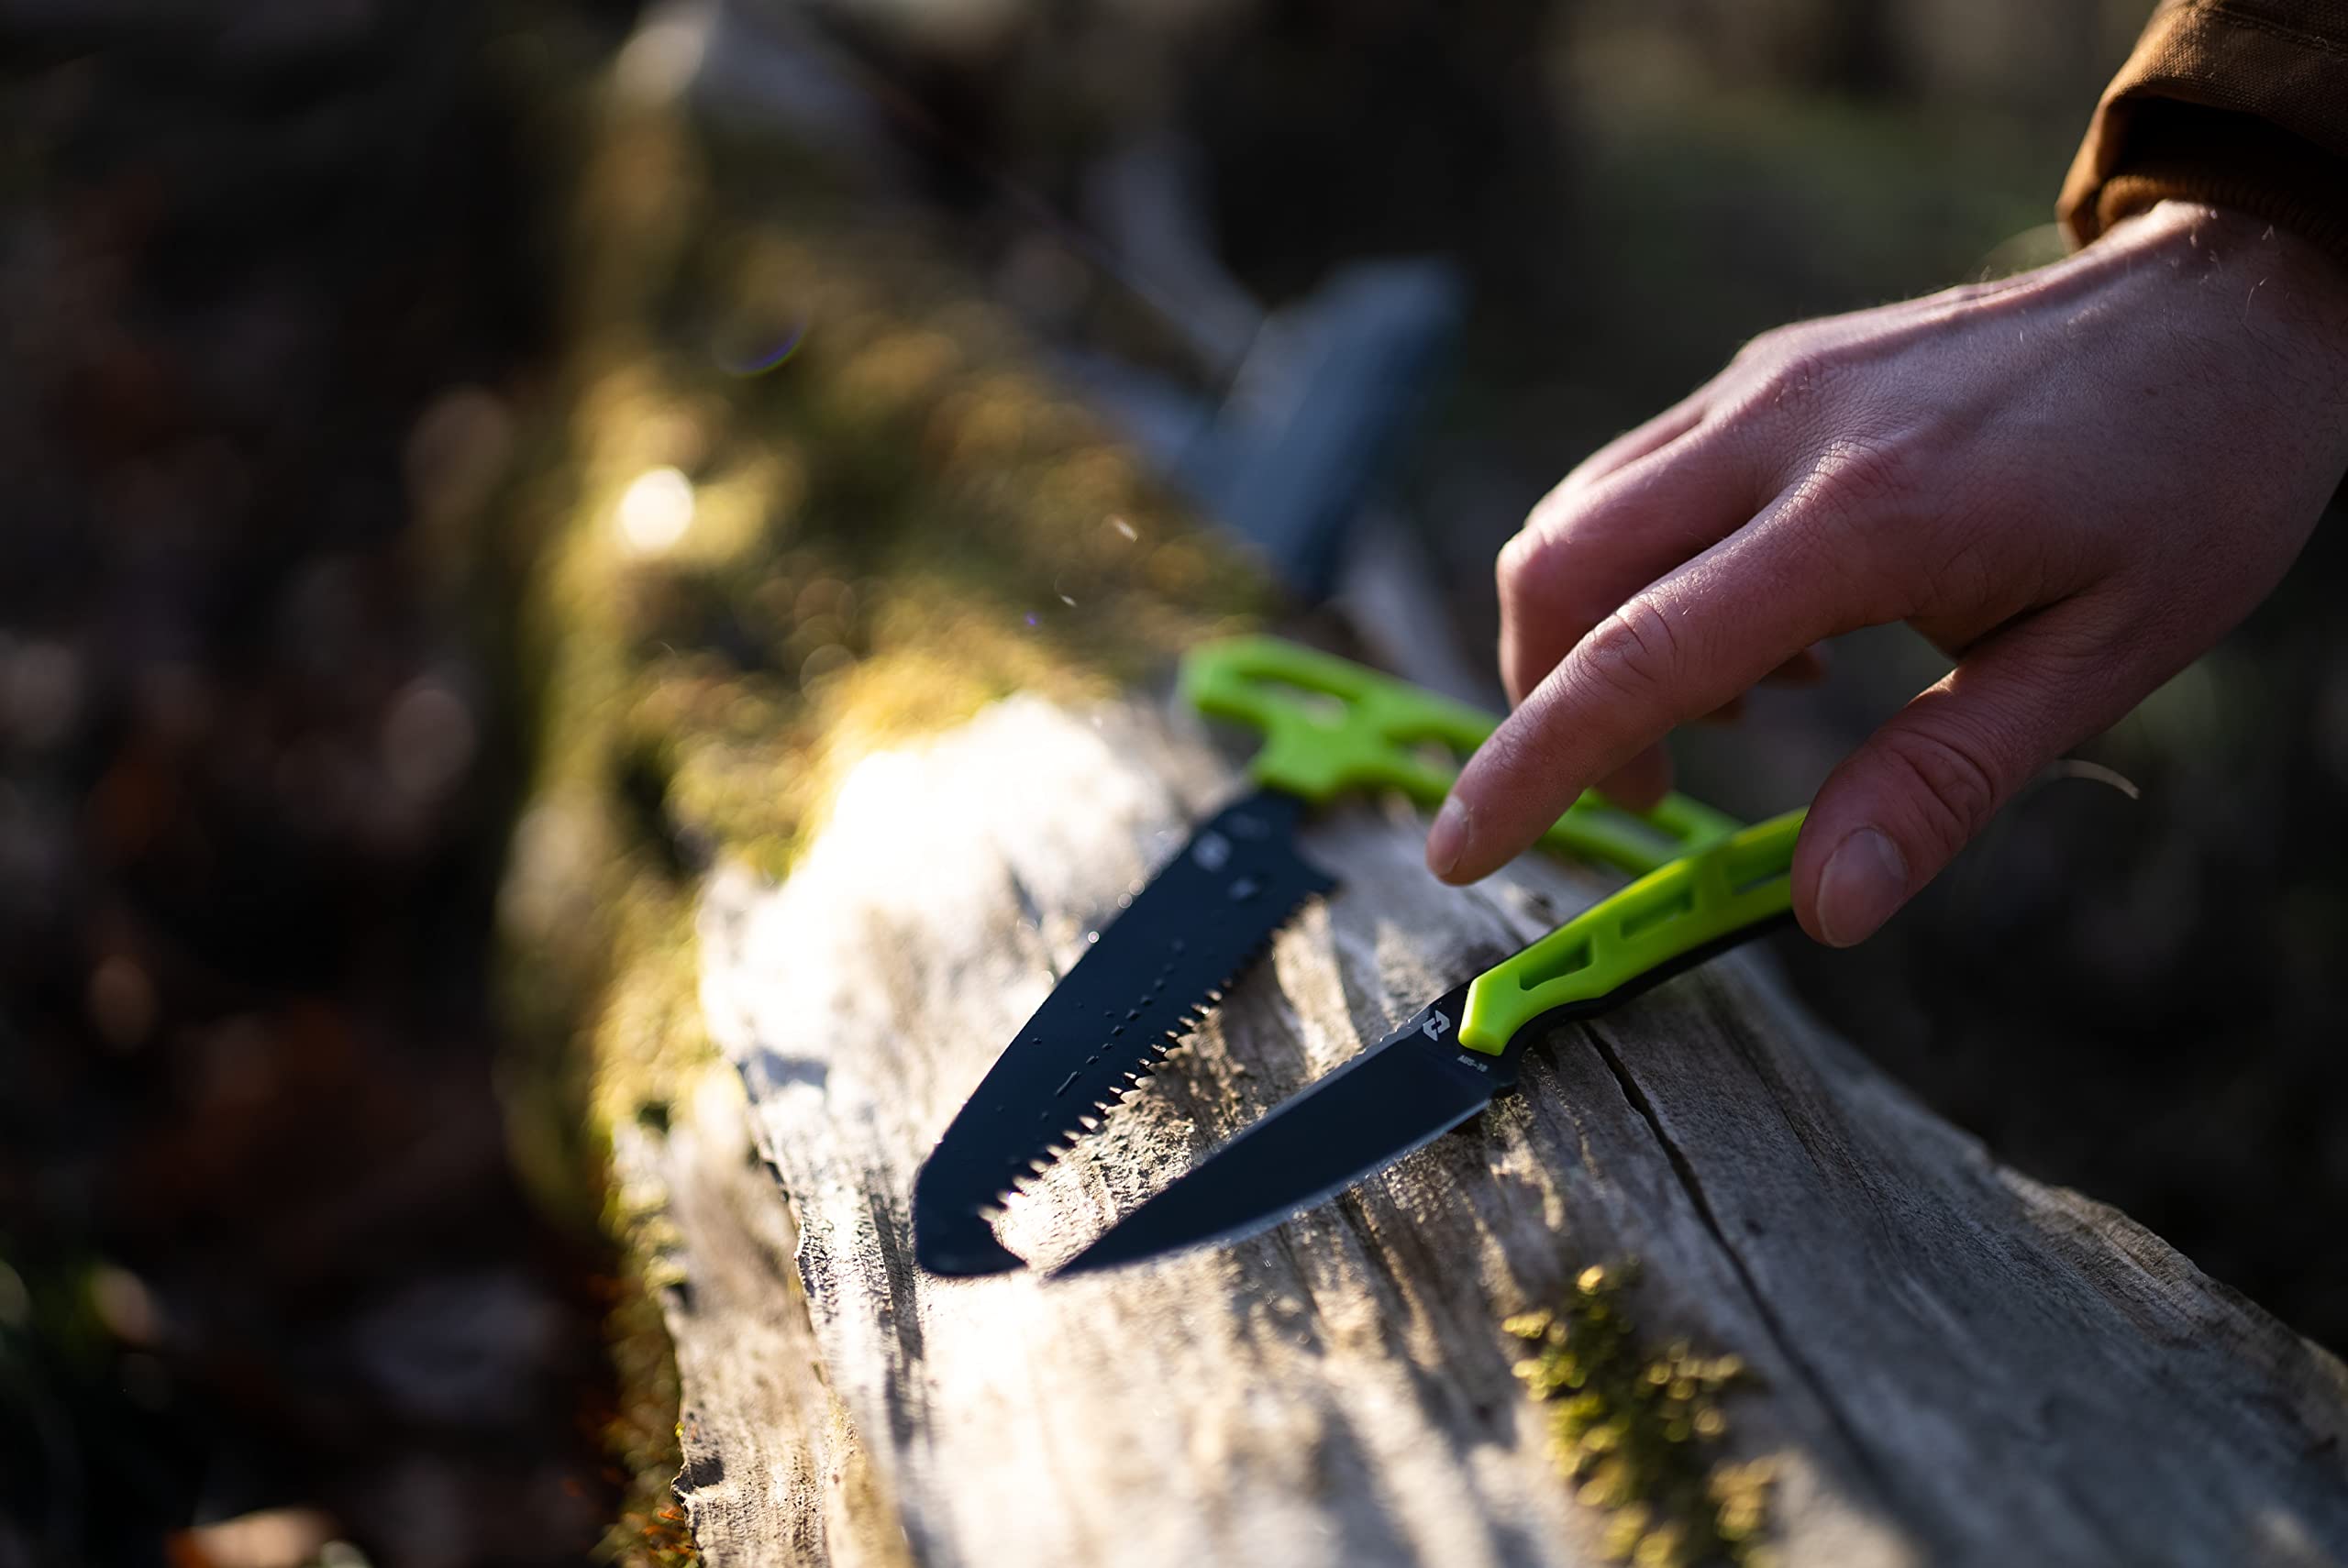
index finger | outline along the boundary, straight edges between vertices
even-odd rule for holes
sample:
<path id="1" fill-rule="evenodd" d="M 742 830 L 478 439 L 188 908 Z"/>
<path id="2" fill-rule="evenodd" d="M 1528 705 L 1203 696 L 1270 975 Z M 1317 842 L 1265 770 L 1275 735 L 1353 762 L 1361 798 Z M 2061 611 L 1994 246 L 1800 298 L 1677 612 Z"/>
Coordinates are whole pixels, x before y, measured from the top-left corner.
<path id="1" fill-rule="evenodd" d="M 1812 644 L 1827 636 L 1897 616 L 1850 562 L 1831 547 L 1804 494 L 1796 491 L 1737 532 L 1631 598 L 1578 642 L 1490 736 L 1461 771 L 1429 837 L 1426 863 L 1445 881 L 1468 882 L 1487 876 L 1534 843 L 1584 789 L 1615 771 L 1678 724 L 1719 709 Z"/>

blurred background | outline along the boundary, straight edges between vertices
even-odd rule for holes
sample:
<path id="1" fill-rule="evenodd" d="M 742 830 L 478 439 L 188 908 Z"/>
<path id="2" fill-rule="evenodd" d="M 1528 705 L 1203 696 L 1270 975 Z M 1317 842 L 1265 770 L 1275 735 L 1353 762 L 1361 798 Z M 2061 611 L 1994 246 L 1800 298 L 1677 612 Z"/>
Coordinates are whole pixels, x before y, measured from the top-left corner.
<path id="1" fill-rule="evenodd" d="M 635 358 L 690 358 L 711 416 L 781 419 L 828 324 L 800 300 L 695 291 L 716 214 L 758 212 L 816 253 L 908 232 L 1168 490 L 1251 552 L 1291 610 L 1423 681 L 1494 704 L 1492 556 L 1534 500 L 1591 447 L 1683 394 L 1760 329 L 2049 259 L 2053 196 L 2096 96 L 2144 19 L 2139 0 L 0 0 L 0 1565 L 674 1562 L 692 1555 L 663 1494 L 675 1408 L 595 1149 L 545 1132 L 593 966 L 513 949 L 508 920 L 530 793 L 565 734 L 527 612 L 571 501 L 597 486 L 591 417 Z M 2347 568 L 2335 525 L 2248 626 L 2016 805 L 1931 893 L 1860 953 L 1778 950 L 1816 1009 L 2011 1165 L 2117 1204 L 2309 1335 L 2348 1346 L 2348 651 L 2328 614 Z M 1740 814 L 1782 810 L 1940 666 L 1922 643 L 1894 631 L 1850 638 L 1823 692 L 1761 695 L 1742 727 L 1682 737 L 1683 787 Z M 858 657 L 858 582 L 809 556 L 780 610 L 796 683 Z M 692 511 L 681 467 L 656 466 L 619 497 L 627 548 L 665 549 Z M 833 541 L 853 558 L 863 496 L 912 459 L 885 445 L 855 455 Z"/>

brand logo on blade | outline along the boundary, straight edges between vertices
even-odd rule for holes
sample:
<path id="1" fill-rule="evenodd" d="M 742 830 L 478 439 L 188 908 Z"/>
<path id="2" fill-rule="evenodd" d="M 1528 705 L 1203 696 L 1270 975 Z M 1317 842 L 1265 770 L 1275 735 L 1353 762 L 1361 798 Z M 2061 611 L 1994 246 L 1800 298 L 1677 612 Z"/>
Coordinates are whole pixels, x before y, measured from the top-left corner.
<path id="1" fill-rule="evenodd" d="M 1202 867 L 1211 873 L 1218 872 L 1228 861 L 1233 850 L 1232 843 L 1219 833 L 1210 832 L 1202 836 L 1193 847 L 1192 857 Z"/>
<path id="2" fill-rule="evenodd" d="M 1451 1020 L 1445 1014 L 1439 1011 L 1433 1011 L 1422 1024 L 1421 1031 L 1430 1041 L 1439 1041 L 1441 1036 L 1451 1027 Z"/>

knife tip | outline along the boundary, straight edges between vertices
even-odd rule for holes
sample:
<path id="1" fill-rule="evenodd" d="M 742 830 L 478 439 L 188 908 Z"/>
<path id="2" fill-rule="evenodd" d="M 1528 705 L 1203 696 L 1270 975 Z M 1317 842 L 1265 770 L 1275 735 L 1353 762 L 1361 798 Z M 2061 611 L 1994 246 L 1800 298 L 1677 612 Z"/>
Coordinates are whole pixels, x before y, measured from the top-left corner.
<path id="1" fill-rule="evenodd" d="M 926 1272 L 945 1277 L 977 1277 L 1017 1272 L 1027 1267 L 1025 1261 L 1002 1245 L 984 1220 L 974 1215 L 948 1220 L 925 1219 L 917 1212 L 914 1223 L 914 1253 L 916 1264 Z"/>

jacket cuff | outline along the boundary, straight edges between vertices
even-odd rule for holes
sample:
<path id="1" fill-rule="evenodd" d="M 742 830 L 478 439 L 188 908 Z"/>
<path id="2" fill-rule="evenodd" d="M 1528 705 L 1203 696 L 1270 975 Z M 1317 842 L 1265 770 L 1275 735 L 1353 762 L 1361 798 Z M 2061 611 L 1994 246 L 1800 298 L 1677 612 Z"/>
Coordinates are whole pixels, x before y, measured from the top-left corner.
<path id="1" fill-rule="evenodd" d="M 2219 134 L 2199 149 L 2147 150 L 2142 157 L 2130 157 L 2097 191 L 2089 235 L 2100 233 L 2166 199 L 2183 200 L 2234 210 L 2263 219 L 2315 244 L 2348 270 L 2348 164 L 2328 159 L 2283 134 L 2249 121 L 2280 145 L 2254 152 L 2244 144 L 2267 138 Z M 2238 117 L 2203 113 L 2196 116 L 2224 121 Z"/>
<path id="2" fill-rule="evenodd" d="M 2057 212 L 2075 244 L 2089 242 L 2112 224 L 2166 198 L 2189 199 L 2246 211 L 2303 236 L 2348 266 L 2348 4 L 2280 4 L 2276 0 L 2164 0 L 2126 63 L 2107 89 L 2066 179 Z"/>

